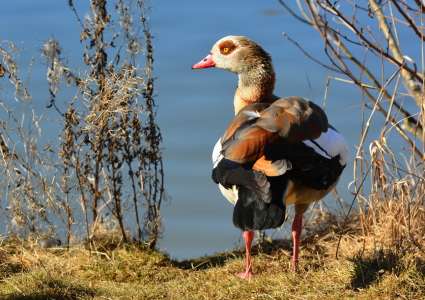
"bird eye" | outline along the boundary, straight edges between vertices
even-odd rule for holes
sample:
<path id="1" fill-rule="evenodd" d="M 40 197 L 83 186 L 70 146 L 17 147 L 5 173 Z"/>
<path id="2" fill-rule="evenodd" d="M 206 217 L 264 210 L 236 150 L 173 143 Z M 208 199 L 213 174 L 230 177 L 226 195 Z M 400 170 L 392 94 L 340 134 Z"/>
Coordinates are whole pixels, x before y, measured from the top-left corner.
<path id="1" fill-rule="evenodd" d="M 228 46 L 227 48 L 226 46 L 224 49 L 223 47 L 223 52 L 227 53 L 229 50 Z"/>

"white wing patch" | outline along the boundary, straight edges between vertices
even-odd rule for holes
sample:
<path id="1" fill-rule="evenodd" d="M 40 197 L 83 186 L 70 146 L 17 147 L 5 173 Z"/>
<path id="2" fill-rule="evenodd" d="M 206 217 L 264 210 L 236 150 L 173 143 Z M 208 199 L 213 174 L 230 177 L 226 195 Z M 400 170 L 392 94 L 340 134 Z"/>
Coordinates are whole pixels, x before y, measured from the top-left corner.
<path id="1" fill-rule="evenodd" d="M 249 117 L 249 120 L 257 118 L 260 118 L 261 117 L 259 112 L 257 111 L 242 111 L 242 113 L 243 113 Z"/>
<path id="2" fill-rule="evenodd" d="M 328 159 L 330 159 L 332 158 L 328 153 L 324 151 L 317 145 L 310 140 L 307 140 L 302 142 L 309 147 L 314 149 L 315 152 L 324 157 Z M 317 139 L 313 141 L 317 142 Z M 323 132 L 321 136 L 322 138 L 323 134 Z"/>
<path id="3" fill-rule="evenodd" d="M 338 155 L 340 155 L 340 162 L 342 166 L 346 165 L 348 163 L 349 155 L 348 145 L 346 141 L 341 134 L 331 128 L 330 127 L 326 133 L 322 133 L 320 137 L 314 140 L 315 143 L 309 140 L 303 141 L 304 144 L 312 148 L 320 155 L 329 159 Z"/>
<path id="4" fill-rule="evenodd" d="M 236 185 L 232 185 L 232 186 L 231 190 L 226 188 L 220 184 L 218 184 L 220 190 L 223 195 L 227 200 L 233 204 L 237 203 L 238 197 L 238 188 Z M 216 144 L 215 144 L 212 155 L 213 165 L 214 163 L 214 168 L 216 167 L 223 157 L 220 152 L 222 149 L 221 143 L 221 139 L 220 138 Z"/>
<path id="5" fill-rule="evenodd" d="M 216 144 L 215 144 L 212 155 L 212 160 L 214 165 L 214 169 L 216 167 L 223 157 L 220 152 L 222 149 L 221 143 L 221 139 L 220 138 Z"/>

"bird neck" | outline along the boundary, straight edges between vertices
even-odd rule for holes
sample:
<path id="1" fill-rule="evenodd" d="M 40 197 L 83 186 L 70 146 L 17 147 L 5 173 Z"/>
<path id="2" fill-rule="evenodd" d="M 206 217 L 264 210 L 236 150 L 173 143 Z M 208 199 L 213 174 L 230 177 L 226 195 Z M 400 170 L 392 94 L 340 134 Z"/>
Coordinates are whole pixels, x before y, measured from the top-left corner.
<path id="1" fill-rule="evenodd" d="M 259 68 L 248 71 L 238 75 L 239 79 L 238 86 L 236 90 L 234 100 L 235 114 L 237 114 L 241 109 L 247 105 L 258 102 L 262 102 L 269 103 L 274 102 L 277 98 L 273 93 L 275 82 L 275 73 L 271 65 L 261 65 Z"/>

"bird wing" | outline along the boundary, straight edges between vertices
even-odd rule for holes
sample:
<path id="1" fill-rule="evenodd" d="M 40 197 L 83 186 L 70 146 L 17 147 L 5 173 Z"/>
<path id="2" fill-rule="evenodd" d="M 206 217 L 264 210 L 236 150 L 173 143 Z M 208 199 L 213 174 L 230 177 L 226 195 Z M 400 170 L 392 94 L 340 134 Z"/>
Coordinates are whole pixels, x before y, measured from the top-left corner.
<path id="1" fill-rule="evenodd" d="M 260 116 L 260 112 L 269 106 L 269 104 L 261 103 L 256 103 L 247 106 L 242 109 L 229 124 L 221 139 L 222 148 L 220 153 L 227 159 L 242 164 L 246 164 L 253 163 L 261 157 L 266 144 L 278 139 L 279 136 L 257 125 L 256 123 Z"/>
<path id="2" fill-rule="evenodd" d="M 306 99 L 297 97 L 286 97 L 278 100 L 271 104 L 270 107 L 261 112 L 261 117 L 257 120 L 256 124 L 261 127 L 271 132 L 275 132 L 286 142 L 295 143 L 311 139 L 315 139 L 328 130 L 328 120 L 326 115 L 320 107 Z"/>
<path id="3" fill-rule="evenodd" d="M 221 139 L 222 148 L 221 153 L 226 159 L 243 164 L 253 164 L 263 156 L 264 150 L 267 144 L 278 142 L 293 144 L 303 141 L 317 138 L 328 129 L 328 121 L 326 115 L 320 107 L 305 99 L 297 97 L 287 97 L 276 101 L 270 105 L 265 103 L 257 103 L 246 106 L 241 110 L 229 124 L 224 134 Z M 279 172 L 278 164 L 274 164 L 266 158 L 262 158 L 258 163 L 256 169 L 266 170 L 270 170 L 270 174 Z"/>
<path id="4" fill-rule="evenodd" d="M 250 189 L 263 199 L 266 203 L 271 201 L 269 187 L 264 185 L 266 176 L 273 177 L 280 176 L 293 168 L 293 161 L 298 169 L 312 167 L 317 174 L 324 172 L 323 168 L 317 168 L 313 163 L 317 158 L 319 154 L 312 148 L 301 142 L 306 140 L 315 139 L 328 130 L 328 123 L 326 115 L 321 108 L 306 99 L 295 97 L 288 97 L 276 101 L 270 105 L 265 103 L 256 103 L 244 107 L 229 124 L 221 139 L 220 161 L 216 163 L 213 173 L 214 181 L 223 185 L 237 185 L 244 186 Z"/>

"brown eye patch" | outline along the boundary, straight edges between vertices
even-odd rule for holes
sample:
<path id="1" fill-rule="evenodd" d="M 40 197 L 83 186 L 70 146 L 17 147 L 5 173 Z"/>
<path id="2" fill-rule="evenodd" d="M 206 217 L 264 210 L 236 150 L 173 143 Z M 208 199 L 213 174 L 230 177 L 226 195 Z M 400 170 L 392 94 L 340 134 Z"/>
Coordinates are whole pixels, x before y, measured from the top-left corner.
<path id="1" fill-rule="evenodd" d="M 228 55 L 232 53 L 233 51 L 237 49 L 237 45 L 235 44 L 231 41 L 228 40 L 226 41 L 221 42 L 219 46 L 220 52 L 223 55 Z"/>

